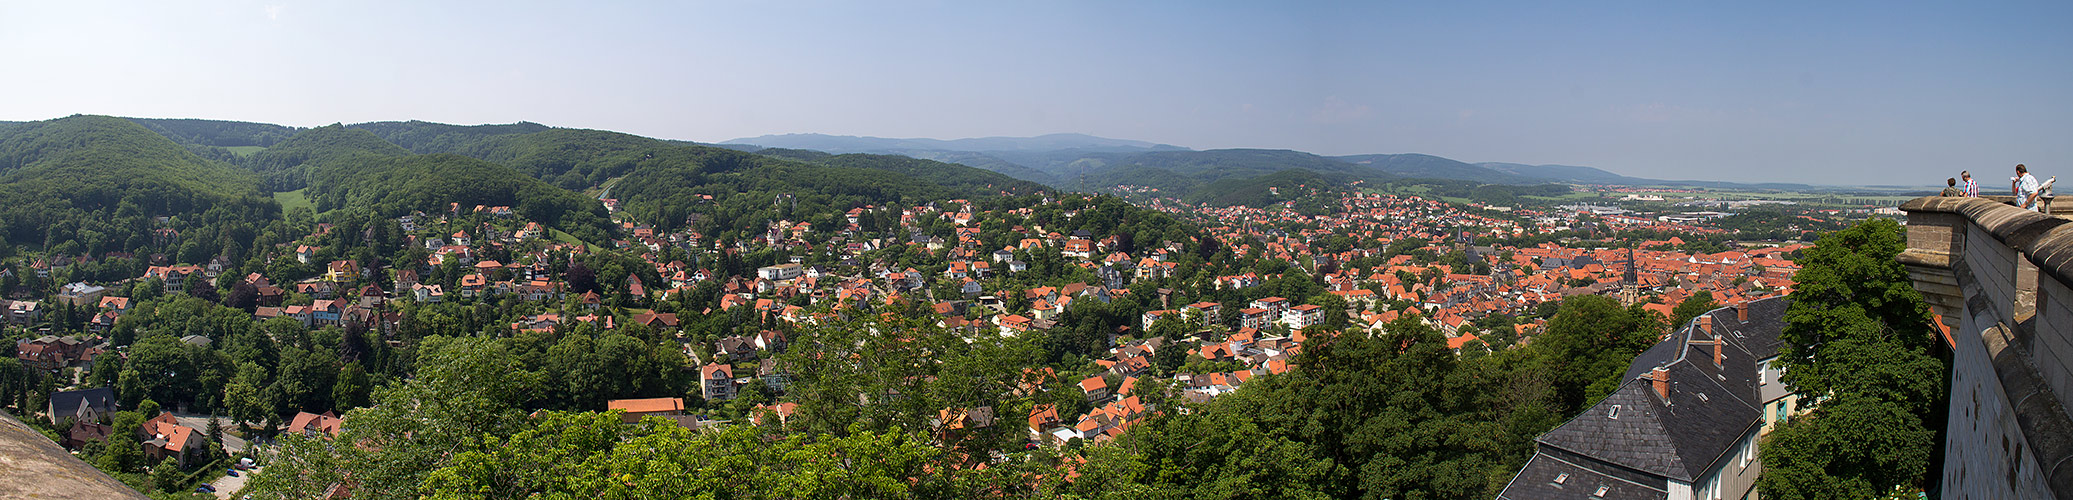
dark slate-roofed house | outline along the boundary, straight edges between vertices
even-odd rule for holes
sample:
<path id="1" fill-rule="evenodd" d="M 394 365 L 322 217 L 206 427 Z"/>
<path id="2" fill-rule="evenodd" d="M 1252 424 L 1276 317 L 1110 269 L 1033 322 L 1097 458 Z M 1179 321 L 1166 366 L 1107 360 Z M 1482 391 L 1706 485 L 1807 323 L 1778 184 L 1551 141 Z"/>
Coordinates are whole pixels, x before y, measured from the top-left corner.
<path id="1" fill-rule="evenodd" d="M 1786 299 L 1774 298 L 1716 310 L 1701 316 L 1635 358 L 1620 389 L 1569 421 L 1536 439 L 1536 452 L 1499 495 L 1500 500 L 1560 498 L 1587 499 L 1751 499 L 1761 466 L 1756 457 L 1756 443 L 1772 422 L 1768 409 L 1791 400 L 1769 365 L 1778 352 Z"/>
<path id="2" fill-rule="evenodd" d="M 103 416 L 117 411 L 117 401 L 111 388 L 103 388 L 55 392 L 50 395 L 47 411 L 52 426 L 61 426 L 63 419 L 70 418 L 80 421 L 97 421 Z"/>

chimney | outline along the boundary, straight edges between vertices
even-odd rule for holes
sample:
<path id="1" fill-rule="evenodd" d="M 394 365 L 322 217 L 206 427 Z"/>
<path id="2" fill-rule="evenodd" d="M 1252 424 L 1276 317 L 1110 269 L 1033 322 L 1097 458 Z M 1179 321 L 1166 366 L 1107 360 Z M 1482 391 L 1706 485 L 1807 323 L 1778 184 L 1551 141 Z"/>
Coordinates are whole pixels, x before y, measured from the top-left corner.
<path id="1" fill-rule="evenodd" d="M 1667 369 L 1663 367 L 1657 367 L 1652 370 L 1648 376 L 1652 381 L 1653 387 L 1659 396 L 1667 402 L 1670 387 L 1667 378 Z"/>
<path id="2" fill-rule="evenodd" d="M 1717 337 L 1712 341 L 1713 363 L 1718 367 L 1724 367 L 1724 339 Z"/>
<path id="3" fill-rule="evenodd" d="M 1704 333 L 1710 336 L 1713 334 L 1713 322 L 1710 314 L 1706 315 L 1702 315 L 1698 317 L 1698 324 Z"/>
<path id="4" fill-rule="evenodd" d="M 1737 313 L 1738 321 L 1746 324 L 1749 320 L 1749 304 L 1747 300 L 1739 303 L 1735 306 Z"/>

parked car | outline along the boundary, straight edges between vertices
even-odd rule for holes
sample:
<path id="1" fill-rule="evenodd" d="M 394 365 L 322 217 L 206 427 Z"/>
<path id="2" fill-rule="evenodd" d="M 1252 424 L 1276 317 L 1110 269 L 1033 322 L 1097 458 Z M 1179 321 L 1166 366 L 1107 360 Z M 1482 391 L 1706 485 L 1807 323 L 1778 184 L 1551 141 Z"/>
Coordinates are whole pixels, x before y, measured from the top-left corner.
<path id="1" fill-rule="evenodd" d="M 197 493 L 212 493 L 216 491 L 216 490 L 212 485 L 204 483 L 197 486 L 194 492 Z"/>

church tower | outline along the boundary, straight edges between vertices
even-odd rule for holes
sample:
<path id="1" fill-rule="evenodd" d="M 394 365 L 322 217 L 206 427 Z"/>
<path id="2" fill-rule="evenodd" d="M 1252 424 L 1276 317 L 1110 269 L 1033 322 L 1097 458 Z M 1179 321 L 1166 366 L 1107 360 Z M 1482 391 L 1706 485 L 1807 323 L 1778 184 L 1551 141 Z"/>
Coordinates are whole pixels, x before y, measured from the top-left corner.
<path id="1" fill-rule="evenodd" d="M 1638 277 L 1635 246 L 1630 242 L 1629 253 L 1619 295 L 1620 303 L 1625 306 L 1631 306 L 1637 303 L 1639 299 L 1638 288 Z"/>

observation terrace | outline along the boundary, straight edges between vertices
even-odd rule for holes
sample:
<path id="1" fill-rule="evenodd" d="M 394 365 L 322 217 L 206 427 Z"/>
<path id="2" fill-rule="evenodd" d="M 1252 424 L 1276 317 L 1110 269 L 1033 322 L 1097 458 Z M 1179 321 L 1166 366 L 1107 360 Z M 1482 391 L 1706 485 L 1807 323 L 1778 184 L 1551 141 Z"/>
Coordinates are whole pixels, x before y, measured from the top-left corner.
<path id="1" fill-rule="evenodd" d="M 1951 335 L 1952 353 L 1942 488 L 1943 498 L 2073 498 L 2073 420 L 2063 403 L 2073 395 L 2073 305 L 2073 220 L 2020 209 L 1999 198 L 1925 197 L 1909 201 L 1900 207 L 1907 215 L 1907 248 L 1897 259 L 1907 267 L 1914 288 L 1922 293 Z"/>

